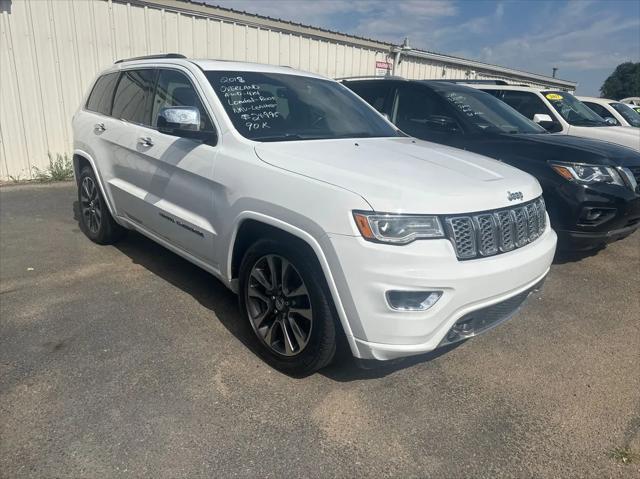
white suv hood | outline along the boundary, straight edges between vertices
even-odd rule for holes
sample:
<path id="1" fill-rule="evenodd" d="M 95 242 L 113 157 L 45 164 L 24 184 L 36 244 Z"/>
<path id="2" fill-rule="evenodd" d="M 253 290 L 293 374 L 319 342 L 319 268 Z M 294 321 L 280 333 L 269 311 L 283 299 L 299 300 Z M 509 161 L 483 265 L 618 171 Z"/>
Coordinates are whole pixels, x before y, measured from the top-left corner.
<path id="1" fill-rule="evenodd" d="M 640 151 L 640 128 L 625 126 L 613 126 L 591 127 L 570 126 L 568 130 L 568 134 L 578 136 L 592 138 L 607 141 L 621 145 Z"/>
<path id="2" fill-rule="evenodd" d="M 509 206 L 538 197 L 542 192 L 537 180 L 528 174 L 503 163 L 469 152 L 409 138 L 376 138 L 372 139 L 345 139 L 260 143 L 255 149 L 259 158 L 272 165 L 347 189 L 362 196 L 375 211 L 384 212 L 429 213 L 435 214 L 475 212 Z M 508 201 L 508 192 L 522 192 L 523 200 Z"/>

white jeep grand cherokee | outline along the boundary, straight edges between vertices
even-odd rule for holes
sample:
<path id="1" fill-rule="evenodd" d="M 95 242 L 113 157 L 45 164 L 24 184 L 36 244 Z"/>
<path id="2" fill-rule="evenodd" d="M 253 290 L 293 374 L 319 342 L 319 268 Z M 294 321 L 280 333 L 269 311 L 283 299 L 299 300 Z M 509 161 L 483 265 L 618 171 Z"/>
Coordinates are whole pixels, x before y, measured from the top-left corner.
<path id="1" fill-rule="evenodd" d="M 205 269 L 238 294 L 242 316 L 253 332 L 260 354 L 273 366 L 292 375 L 306 375 L 328 364 L 335 353 L 337 336 L 343 334 L 356 358 L 384 360 L 430 351 L 437 347 L 471 337 L 510 317 L 548 273 L 557 239 L 549 225 L 538 181 L 524 172 L 485 157 L 407 137 L 347 88 L 320 76 L 283 67 L 207 60 L 192 60 L 173 54 L 120 61 L 100 75 L 74 118 L 74 161 L 81 213 L 81 228 L 91 240 L 101 244 L 115 242 L 126 229 L 134 229 Z"/>

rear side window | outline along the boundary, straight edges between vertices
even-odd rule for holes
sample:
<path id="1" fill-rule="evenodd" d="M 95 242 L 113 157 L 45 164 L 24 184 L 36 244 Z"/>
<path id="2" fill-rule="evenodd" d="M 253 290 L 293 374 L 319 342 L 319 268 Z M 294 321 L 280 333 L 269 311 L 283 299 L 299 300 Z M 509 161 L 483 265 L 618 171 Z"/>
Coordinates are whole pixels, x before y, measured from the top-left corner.
<path id="1" fill-rule="evenodd" d="M 156 70 L 152 69 L 142 69 L 138 70 L 129 70 L 121 73 L 116 89 L 111 116 L 137 124 L 149 125 L 151 113 L 150 102 L 153 91 Z"/>
<path id="2" fill-rule="evenodd" d="M 95 112 L 105 115 L 110 115 L 114 91 L 118 77 L 118 73 L 109 73 L 98 78 L 90 94 L 86 104 L 86 109 Z"/>

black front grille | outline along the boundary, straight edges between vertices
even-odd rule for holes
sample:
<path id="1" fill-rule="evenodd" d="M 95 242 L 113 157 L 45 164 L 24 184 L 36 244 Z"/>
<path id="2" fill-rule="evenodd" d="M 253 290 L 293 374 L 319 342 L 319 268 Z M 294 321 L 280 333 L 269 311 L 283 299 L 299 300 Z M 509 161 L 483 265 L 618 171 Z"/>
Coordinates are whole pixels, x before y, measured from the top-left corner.
<path id="1" fill-rule="evenodd" d="M 544 200 L 540 197 L 531 202 L 515 207 L 462 216 L 452 216 L 444 217 L 448 235 L 454 246 L 458 258 L 463 260 L 489 256 L 510 251 L 524 246 L 536 240 L 544 231 L 546 227 L 546 214 Z"/>

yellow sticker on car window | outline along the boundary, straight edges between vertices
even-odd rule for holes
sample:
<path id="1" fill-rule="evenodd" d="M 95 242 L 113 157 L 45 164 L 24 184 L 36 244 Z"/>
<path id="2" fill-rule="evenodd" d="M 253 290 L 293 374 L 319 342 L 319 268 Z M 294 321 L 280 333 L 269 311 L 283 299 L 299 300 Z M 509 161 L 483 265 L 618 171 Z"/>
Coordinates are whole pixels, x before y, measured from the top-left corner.
<path id="1" fill-rule="evenodd" d="M 550 100 L 562 100 L 563 98 L 561 95 L 553 93 L 550 93 L 546 95 L 546 98 Z"/>

